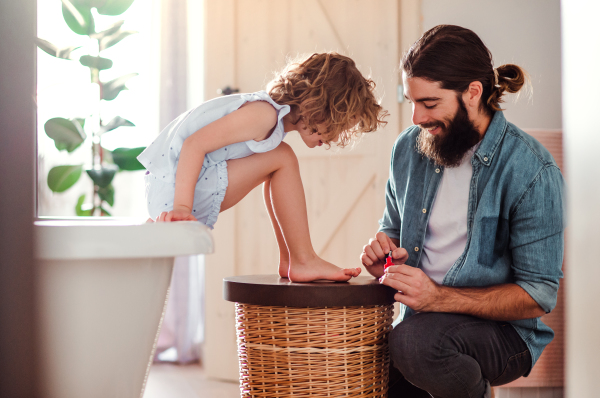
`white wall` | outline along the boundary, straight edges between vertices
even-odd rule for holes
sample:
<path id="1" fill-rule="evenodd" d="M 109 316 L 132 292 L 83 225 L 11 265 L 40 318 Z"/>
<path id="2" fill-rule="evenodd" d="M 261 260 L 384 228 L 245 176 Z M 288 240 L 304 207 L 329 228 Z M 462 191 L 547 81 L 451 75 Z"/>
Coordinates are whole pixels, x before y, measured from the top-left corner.
<path id="1" fill-rule="evenodd" d="M 522 67 L 530 74 L 533 85 L 533 95 L 530 99 L 522 94 L 515 104 L 514 98 L 508 99 L 503 106 L 507 119 L 523 129 L 533 128 L 560 129 L 562 125 L 561 113 L 560 16 L 560 5 L 558 0 L 422 0 L 422 29 L 425 31 L 439 24 L 451 24 L 466 27 L 477 33 L 492 53 L 496 67 L 506 63 L 513 63 Z"/>
<path id="2" fill-rule="evenodd" d="M 563 45 L 563 111 L 566 166 L 568 185 L 568 208 L 569 216 L 567 250 L 568 277 L 567 282 L 567 345 L 566 349 L 567 397 L 572 398 L 598 397 L 600 368 L 600 313 L 598 284 L 600 280 L 600 246 L 597 241 L 600 236 L 600 178 L 598 174 L 597 156 L 600 145 L 600 127 L 597 116 L 599 105 L 600 81 L 597 74 L 600 69 L 600 34 L 597 29 L 600 6 L 599 1 L 562 0 Z"/>

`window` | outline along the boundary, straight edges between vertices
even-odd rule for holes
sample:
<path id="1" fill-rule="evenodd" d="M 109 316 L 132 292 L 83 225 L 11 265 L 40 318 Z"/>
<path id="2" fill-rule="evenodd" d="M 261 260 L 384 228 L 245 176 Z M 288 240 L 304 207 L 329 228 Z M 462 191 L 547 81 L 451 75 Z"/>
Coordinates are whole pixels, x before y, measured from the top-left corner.
<path id="1" fill-rule="evenodd" d="M 158 133 L 158 91 L 160 4 L 159 0 L 136 0 L 123 14 L 116 16 L 99 15 L 94 8 L 92 13 L 98 33 L 117 21 L 124 20 L 122 30 L 138 31 L 100 53 L 102 57 L 110 59 L 114 62 L 112 68 L 100 71 L 100 80 L 105 82 L 130 73 L 139 74 L 126 82 L 127 89 L 121 91 L 113 101 L 99 101 L 98 85 L 90 82 L 90 69 L 82 65 L 79 60 L 82 55 L 93 54 L 97 49 L 97 41 L 73 32 L 63 19 L 61 1 L 38 0 L 38 37 L 54 44 L 59 47 L 81 46 L 70 53 L 71 60 L 56 58 L 39 49 L 37 60 L 38 150 L 38 216 L 74 216 L 76 204 L 81 195 L 85 194 L 84 208 L 92 203 L 93 183 L 84 171 L 79 179 L 72 187 L 61 193 L 53 192 L 48 186 L 48 173 L 54 166 L 83 164 L 85 169 L 90 168 L 92 164 L 91 118 L 99 113 L 105 123 L 117 115 L 132 122 L 134 127 L 120 127 L 101 135 L 101 145 L 109 151 L 119 147 L 146 147 Z M 112 183 L 114 187 L 114 206 L 107 208 L 113 216 L 145 217 L 147 213 L 144 200 L 143 171 L 117 172 Z M 44 126 L 48 119 L 57 118 L 87 118 L 83 129 L 88 138 L 74 152 L 58 151 L 54 141 L 46 134 Z"/>

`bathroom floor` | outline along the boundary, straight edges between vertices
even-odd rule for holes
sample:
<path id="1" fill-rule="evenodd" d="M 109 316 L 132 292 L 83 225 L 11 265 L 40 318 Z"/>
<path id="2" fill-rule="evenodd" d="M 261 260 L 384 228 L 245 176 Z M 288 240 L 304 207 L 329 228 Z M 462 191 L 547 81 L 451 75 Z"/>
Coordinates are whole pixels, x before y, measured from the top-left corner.
<path id="1" fill-rule="evenodd" d="M 240 398 L 239 384 L 236 382 L 219 381 L 208 379 L 205 375 L 201 366 L 197 364 L 189 365 L 180 365 L 159 363 L 152 365 L 148 379 L 146 389 L 143 398 Z"/>

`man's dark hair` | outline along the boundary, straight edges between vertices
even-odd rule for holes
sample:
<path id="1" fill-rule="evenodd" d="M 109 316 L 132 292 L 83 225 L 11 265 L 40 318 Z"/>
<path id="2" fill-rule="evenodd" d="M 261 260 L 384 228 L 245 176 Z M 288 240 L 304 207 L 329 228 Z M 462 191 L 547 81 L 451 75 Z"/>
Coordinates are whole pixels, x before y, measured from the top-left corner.
<path id="1" fill-rule="evenodd" d="M 480 108 L 491 115 L 495 111 L 502 110 L 499 106 L 504 92 L 515 93 L 519 91 L 525 83 L 527 76 L 524 70 L 515 64 L 506 64 L 494 69 L 493 65 L 492 54 L 479 37 L 471 30 L 456 25 L 439 25 L 424 33 L 422 37 L 414 43 L 401 60 L 400 69 L 406 73 L 407 77 L 417 77 L 439 83 L 443 89 L 449 89 L 461 93 L 466 91 L 470 83 L 477 81 L 481 82 L 483 89 Z"/>

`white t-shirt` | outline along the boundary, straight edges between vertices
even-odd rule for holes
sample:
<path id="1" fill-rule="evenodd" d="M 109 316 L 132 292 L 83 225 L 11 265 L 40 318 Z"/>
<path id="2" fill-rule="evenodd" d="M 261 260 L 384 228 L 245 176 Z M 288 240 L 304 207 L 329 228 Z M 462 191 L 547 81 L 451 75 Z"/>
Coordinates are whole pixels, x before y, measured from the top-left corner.
<path id="1" fill-rule="evenodd" d="M 437 283 L 441 284 L 447 272 L 464 251 L 467 239 L 467 221 L 468 203 L 472 173 L 471 159 L 479 144 L 469 150 L 458 167 L 445 168 L 436 196 L 430 216 L 423 248 L 423 252 L 420 261 L 420 265 L 424 272 Z"/>

